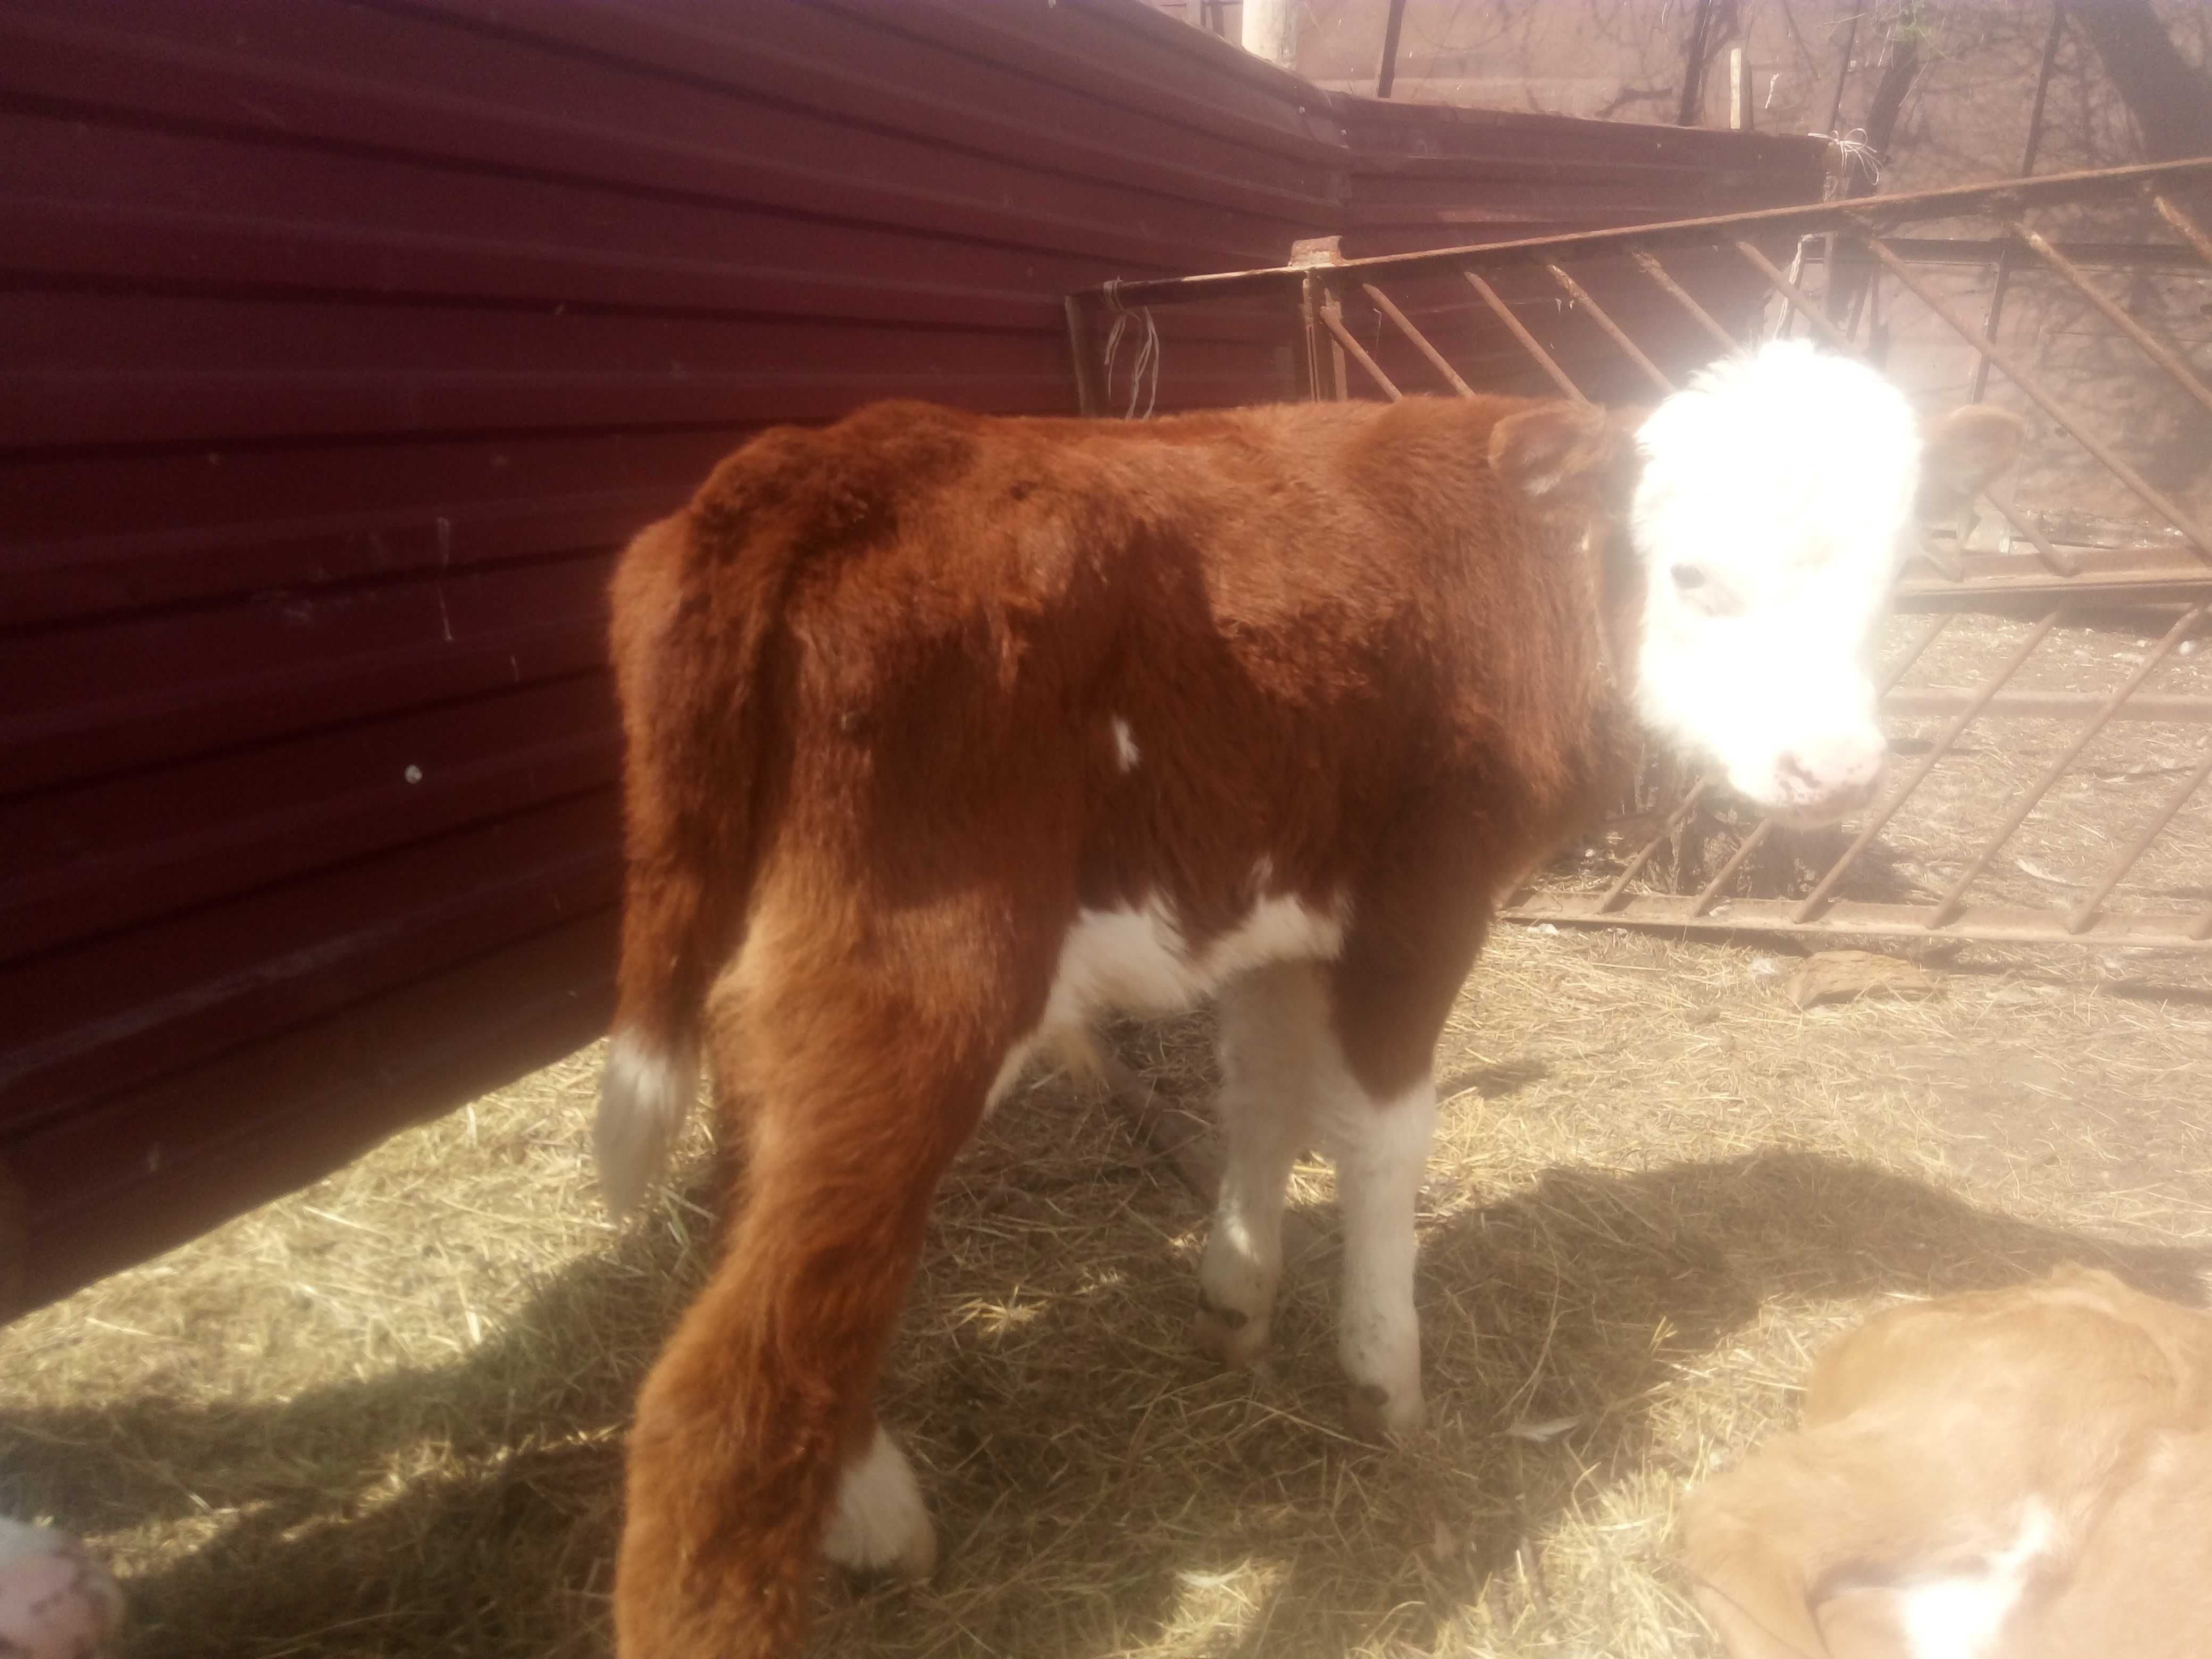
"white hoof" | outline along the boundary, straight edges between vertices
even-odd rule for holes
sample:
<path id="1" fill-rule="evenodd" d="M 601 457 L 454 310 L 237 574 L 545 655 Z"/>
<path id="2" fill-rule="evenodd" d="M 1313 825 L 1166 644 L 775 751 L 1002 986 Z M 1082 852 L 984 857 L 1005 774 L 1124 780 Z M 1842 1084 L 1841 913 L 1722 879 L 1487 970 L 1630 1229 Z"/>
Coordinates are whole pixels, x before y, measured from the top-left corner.
<path id="1" fill-rule="evenodd" d="M 1347 1419 L 1354 1433 L 1372 1442 L 1396 1442 L 1408 1439 L 1420 1432 L 1425 1419 L 1425 1402 L 1418 1383 L 1394 1390 L 1376 1382 L 1352 1383 L 1347 1389 Z"/>
<path id="2" fill-rule="evenodd" d="M 825 1555 L 847 1569 L 866 1573 L 886 1573 L 918 1579 L 929 1577 L 938 1559 L 936 1536 L 912 1468 L 902 1449 L 878 1425 L 866 1453 L 844 1470 L 836 1514 L 824 1542 Z"/>
<path id="3" fill-rule="evenodd" d="M 1200 1351 L 1218 1362 L 1231 1367 L 1243 1368 L 1255 1364 L 1267 1351 L 1270 1340 L 1270 1322 L 1266 1316 L 1254 1317 L 1231 1308 L 1218 1307 L 1203 1298 L 1194 1322 L 1192 1340 Z"/>

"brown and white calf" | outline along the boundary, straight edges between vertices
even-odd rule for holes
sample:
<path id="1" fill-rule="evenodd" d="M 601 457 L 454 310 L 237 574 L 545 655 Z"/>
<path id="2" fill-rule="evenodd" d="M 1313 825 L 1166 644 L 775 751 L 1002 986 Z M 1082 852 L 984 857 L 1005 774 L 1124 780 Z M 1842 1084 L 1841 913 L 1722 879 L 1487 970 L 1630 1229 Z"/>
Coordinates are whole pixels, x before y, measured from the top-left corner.
<path id="1" fill-rule="evenodd" d="M 2190 1659 L 2212 1650 L 2212 1317 L 2132 1291 L 2107 1273 L 2074 1267 L 2029 1285 L 1907 1305 L 1875 1316 L 1825 1353 L 1808 1379 L 1802 1431 L 1773 1443 L 1692 1498 L 1682 1535 L 1698 1599 L 1735 1659 Z"/>
<path id="2" fill-rule="evenodd" d="M 598 1127 L 603 1185 L 618 1212 L 637 1203 L 687 1108 L 702 1051 L 748 1155 L 744 1200 L 720 1264 L 647 1380 L 632 1439 L 616 1610 L 623 1653 L 674 1659 L 785 1654 L 798 1638 L 816 1559 L 926 1571 L 934 1540 L 910 1467 L 875 1420 L 873 1387 L 940 1172 L 1029 1058 L 1110 1008 L 1147 1012 L 1220 993 L 1226 1175 L 1200 1273 L 1200 1340 L 1235 1360 L 1267 1342 L 1287 1170 L 1315 1139 L 1334 1157 L 1345 1223 L 1340 1350 L 1360 1421 L 1402 1432 L 1422 1419 L 1413 1213 L 1432 1120 L 1431 1048 L 1502 888 L 1589 818 L 1632 720 L 1716 763 L 1754 801 L 1814 818 L 1864 799 L 1882 766 L 1869 641 L 1923 474 L 1923 442 L 1904 399 L 1868 369 L 1795 346 L 1719 366 L 1637 423 L 1567 403 L 1492 398 L 1255 409 L 1133 423 L 984 417 L 913 404 L 872 406 L 827 429 L 769 431 L 724 462 L 684 512 L 640 535 L 615 577 L 613 645 L 626 728 L 629 874 L 618 1006 Z M 2010 459 L 2016 422 L 1963 410 L 1925 448 L 1940 491 L 1971 489 Z"/>

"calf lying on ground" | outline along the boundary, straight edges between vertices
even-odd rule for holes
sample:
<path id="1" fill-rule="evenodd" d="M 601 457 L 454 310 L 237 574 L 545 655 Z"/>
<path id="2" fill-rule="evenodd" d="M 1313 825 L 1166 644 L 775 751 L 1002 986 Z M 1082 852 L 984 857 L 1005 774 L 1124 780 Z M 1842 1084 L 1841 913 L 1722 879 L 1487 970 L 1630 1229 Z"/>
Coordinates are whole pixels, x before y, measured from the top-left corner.
<path id="1" fill-rule="evenodd" d="M 2191 1659 L 2212 1650 L 2212 1318 L 2131 1291 L 2106 1272 L 2068 1267 L 2034 1285 L 1905 1306 L 1874 1317 L 1823 1355 L 1808 1382 L 1802 1431 L 1771 1443 L 1694 1496 L 1685 1514 L 1682 1537 L 1700 1603 L 1738 1659 Z"/>
<path id="2" fill-rule="evenodd" d="M 719 1266 L 646 1382 L 632 1442 L 616 1610 L 623 1652 L 682 1659 L 785 1654 L 798 1638 L 818 1549 L 851 1565 L 926 1570 L 934 1539 L 908 1464 L 875 1421 L 872 1395 L 940 1171 L 1030 1055 L 1109 1009 L 1164 1011 L 1220 989 L 1226 1175 L 1200 1273 L 1200 1340 L 1239 1361 L 1267 1342 L 1287 1170 L 1315 1138 L 1334 1157 L 1345 1221 L 1340 1352 L 1363 1425 L 1401 1432 L 1421 1421 L 1413 1216 L 1432 1116 L 1431 1048 L 1501 890 L 1591 816 L 1633 721 L 1714 762 L 1758 803 L 1828 818 L 1865 799 L 1881 769 L 1869 639 L 1923 473 L 1922 439 L 1901 397 L 1864 368 L 1794 345 L 1717 368 L 1637 425 L 1573 404 L 1495 398 L 1256 409 L 1135 423 L 988 418 L 915 404 L 873 406 L 828 429 L 769 431 L 724 462 L 685 511 L 641 534 L 615 577 L 613 647 L 627 737 L 628 878 L 619 1002 L 598 1127 L 603 1185 L 618 1212 L 636 1203 L 685 1110 L 702 1048 L 749 1158 L 744 1205 Z M 1974 410 L 1935 432 L 1923 494 L 1970 490 L 2010 459 L 2018 423 Z"/>

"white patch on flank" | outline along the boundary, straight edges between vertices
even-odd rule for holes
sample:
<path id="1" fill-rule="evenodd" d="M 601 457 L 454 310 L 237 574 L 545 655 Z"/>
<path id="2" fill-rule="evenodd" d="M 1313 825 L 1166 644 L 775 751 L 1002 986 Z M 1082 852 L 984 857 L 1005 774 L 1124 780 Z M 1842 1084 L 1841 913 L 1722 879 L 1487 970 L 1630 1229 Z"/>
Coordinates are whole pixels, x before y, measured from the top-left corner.
<path id="1" fill-rule="evenodd" d="M 919 1579 L 934 1570 L 937 1550 L 935 1534 L 914 1472 L 903 1452 L 878 1424 L 866 1453 L 843 1471 L 836 1513 L 823 1543 L 825 1555 L 846 1567 L 865 1571 L 892 1571 Z"/>
<path id="2" fill-rule="evenodd" d="M 1120 715 L 1112 717 L 1110 724 L 1119 763 L 1123 772 L 1133 770 L 1139 762 L 1140 754 L 1127 721 Z"/>
<path id="3" fill-rule="evenodd" d="M 1106 1008 L 1133 1014 L 1165 1014 L 1190 1007 L 1237 973 L 1275 960 L 1332 958 L 1341 951 L 1345 917 L 1316 910 L 1292 897 L 1261 897 L 1237 925 L 1194 951 L 1168 906 L 1156 897 L 1133 909 L 1083 910 L 1064 939 L 1042 1024 L 1044 1030 L 1089 1024 L 1091 1015 Z"/>
<path id="4" fill-rule="evenodd" d="M 1922 460 L 1918 422 L 1904 396 L 1870 368 L 1796 340 L 1715 364 L 1658 406 L 1637 434 L 1645 463 L 1632 501 L 1632 532 L 1648 580 L 1637 672 L 1637 710 L 1656 736 L 1719 762 L 1731 787 L 1759 805 L 1812 821 L 1841 816 L 1872 793 L 1887 753 L 1876 720 L 1874 634 L 1909 533 Z"/>
<path id="5" fill-rule="evenodd" d="M 1039 1048 L 1088 1030 L 1102 1011 L 1159 1016 L 1191 1007 L 1240 972 L 1274 961 L 1332 958 L 1340 951 L 1347 916 L 1342 905 L 1323 913 L 1288 896 L 1260 897 L 1237 925 L 1194 951 L 1167 904 L 1156 897 L 1133 909 L 1081 910 L 1063 939 L 1042 1017 L 1036 1026 L 1009 1045 L 987 1098 L 987 1110 L 1003 1097 Z M 1255 879 L 1272 872 L 1264 858 L 1255 870 Z"/>
<path id="6" fill-rule="evenodd" d="M 595 1152 L 603 1197 L 617 1220 L 637 1209 L 650 1182 L 659 1175 L 690 1107 L 696 1084 L 696 1061 L 648 1047 L 632 1032 L 622 1031 L 613 1036 L 603 1071 L 594 1135 Z"/>
<path id="7" fill-rule="evenodd" d="M 2009 1547 L 1990 1555 L 1982 1571 L 1915 1584 L 1899 1591 L 1899 1613 L 1911 1659 L 1982 1659 L 1993 1654 L 2009 1613 L 2021 1597 L 2036 1560 L 2051 1551 L 2058 1538 L 2056 1520 L 2048 1506 L 2033 1499 L 2025 1509 L 2017 1536 Z"/>

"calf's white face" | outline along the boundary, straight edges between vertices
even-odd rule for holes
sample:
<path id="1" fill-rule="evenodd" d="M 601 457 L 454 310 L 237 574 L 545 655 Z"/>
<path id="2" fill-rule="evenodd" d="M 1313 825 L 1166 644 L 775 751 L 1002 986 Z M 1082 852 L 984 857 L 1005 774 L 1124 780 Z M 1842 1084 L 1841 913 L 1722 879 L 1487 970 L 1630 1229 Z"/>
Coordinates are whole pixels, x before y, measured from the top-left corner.
<path id="1" fill-rule="evenodd" d="M 1887 751 L 1877 720 L 1874 638 L 1931 459 L 1945 475 L 1928 500 L 1960 499 L 2010 462 L 2019 423 L 1995 410 L 1961 410 L 1926 443 L 1905 397 L 1867 366 L 1784 341 L 1709 368 L 1657 408 L 1637 432 L 1643 467 L 1633 495 L 1629 527 L 1647 578 L 1634 702 L 1644 725 L 1678 748 L 1716 760 L 1731 787 L 1758 806 L 1804 823 L 1832 821 L 1866 802 L 1880 781 Z"/>

